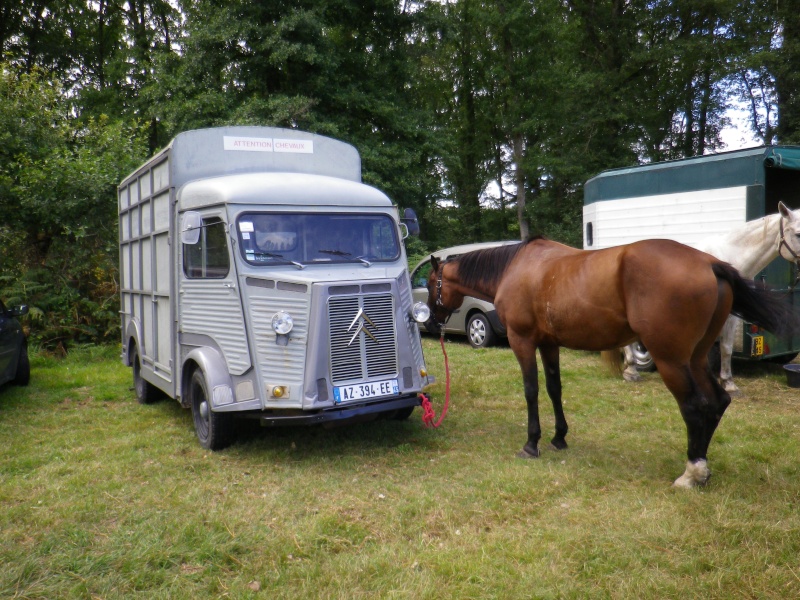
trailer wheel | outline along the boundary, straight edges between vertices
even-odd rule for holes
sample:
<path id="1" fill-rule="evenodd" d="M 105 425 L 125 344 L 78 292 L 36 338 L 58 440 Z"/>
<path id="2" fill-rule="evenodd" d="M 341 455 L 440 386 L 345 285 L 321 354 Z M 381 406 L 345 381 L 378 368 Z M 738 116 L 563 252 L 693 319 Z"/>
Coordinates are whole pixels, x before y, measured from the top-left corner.
<path id="1" fill-rule="evenodd" d="M 141 362 L 138 349 L 135 345 L 132 351 L 131 361 L 133 374 L 133 380 L 137 401 L 141 404 L 149 404 L 155 402 L 158 398 L 158 389 L 141 377 Z"/>
<path id="2" fill-rule="evenodd" d="M 643 344 L 639 340 L 633 344 L 633 352 L 637 370 L 644 372 L 651 372 L 656 370 L 655 362 Z"/>
<path id="3" fill-rule="evenodd" d="M 197 368 L 192 375 L 189 392 L 191 407 L 196 433 L 201 446 L 212 451 L 220 450 L 230 445 L 233 440 L 233 418 L 231 414 L 211 411 L 208 390 L 204 375 L 201 370 Z"/>

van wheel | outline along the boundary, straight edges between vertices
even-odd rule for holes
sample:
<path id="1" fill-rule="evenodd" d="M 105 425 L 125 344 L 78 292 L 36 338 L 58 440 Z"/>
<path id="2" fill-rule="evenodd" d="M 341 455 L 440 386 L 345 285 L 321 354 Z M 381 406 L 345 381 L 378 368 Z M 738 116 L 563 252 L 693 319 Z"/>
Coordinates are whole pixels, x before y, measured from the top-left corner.
<path id="1" fill-rule="evenodd" d="M 22 347 L 17 366 L 15 377 L 13 384 L 21 386 L 28 386 L 30 379 L 30 364 L 26 342 Z"/>
<path id="2" fill-rule="evenodd" d="M 398 421 L 405 421 L 410 417 L 414 410 L 415 406 L 411 406 L 399 409 L 396 411 L 392 418 Z"/>
<path id="3" fill-rule="evenodd" d="M 158 389 L 141 377 L 141 363 L 138 348 L 134 346 L 132 352 L 131 361 L 133 373 L 133 380 L 135 392 L 137 400 L 140 404 L 149 404 L 155 402 L 158 398 Z"/>
<path id="4" fill-rule="evenodd" d="M 201 446 L 212 451 L 220 450 L 230 445 L 233 440 L 233 418 L 231 414 L 211 411 L 207 385 L 202 371 L 198 368 L 192 375 L 189 392 L 191 407 L 196 433 Z"/>
<path id="5" fill-rule="evenodd" d="M 487 318 L 483 313 L 476 313 L 469 319 L 466 332 L 469 342 L 474 348 L 485 348 L 494 345 L 497 340 L 497 336 Z"/>

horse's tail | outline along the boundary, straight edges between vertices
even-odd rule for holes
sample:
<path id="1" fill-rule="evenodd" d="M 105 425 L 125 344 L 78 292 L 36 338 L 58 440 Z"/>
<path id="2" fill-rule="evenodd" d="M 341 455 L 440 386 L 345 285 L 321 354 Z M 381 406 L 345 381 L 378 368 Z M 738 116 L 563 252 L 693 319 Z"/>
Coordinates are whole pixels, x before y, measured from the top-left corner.
<path id="1" fill-rule="evenodd" d="M 600 353 L 603 364 L 607 367 L 611 374 L 618 376 L 622 374 L 624 361 L 623 358 L 623 354 L 620 349 L 614 349 L 610 350 L 605 350 Z"/>
<path id="2" fill-rule="evenodd" d="M 793 310 L 792 306 L 772 290 L 763 285 L 745 278 L 733 267 L 727 263 L 719 262 L 712 264 L 712 269 L 717 279 L 727 281 L 733 290 L 733 305 L 730 313 L 777 335 L 791 334 L 800 330 L 800 318 Z"/>

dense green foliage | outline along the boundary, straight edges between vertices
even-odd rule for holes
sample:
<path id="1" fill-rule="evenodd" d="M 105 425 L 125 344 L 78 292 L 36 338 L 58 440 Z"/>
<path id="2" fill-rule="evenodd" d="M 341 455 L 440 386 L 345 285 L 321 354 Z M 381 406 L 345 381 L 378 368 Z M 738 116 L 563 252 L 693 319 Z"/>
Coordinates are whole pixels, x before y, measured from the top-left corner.
<path id="1" fill-rule="evenodd" d="M 744 0 L 504 0 L 500 2 L 385 0 L 269 0 L 262 2 L 206 0 L 38 0 L 0 5 L 0 226 L 0 283 L 6 300 L 31 304 L 33 335 L 47 346 L 116 338 L 116 254 L 115 185 L 132 168 L 182 130 L 228 124 L 276 125 L 312 131 L 351 142 L 361 152 L 365 181 L 386 191 L 402 208 L 413 207 L 420 216 L 422 234 L 412 253 L 472 241 L 523 237 L 538 232 L 574 245 L 580 245 L 582 184 L 603 169 L 650 161 L 684 157 L 724 149 L 720 136 L 730 103 L 743 102 L 750 112 L 754 134 L 766 143 L 800 142 L 800 18 L 789 2 Z"/>

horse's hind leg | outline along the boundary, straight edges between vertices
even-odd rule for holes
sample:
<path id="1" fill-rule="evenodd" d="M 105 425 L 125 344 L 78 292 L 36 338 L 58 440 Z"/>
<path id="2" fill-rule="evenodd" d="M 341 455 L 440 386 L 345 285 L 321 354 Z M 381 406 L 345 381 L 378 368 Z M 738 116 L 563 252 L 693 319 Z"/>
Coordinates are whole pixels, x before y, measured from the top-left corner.
<path id="1" fill-rule="evenodd" d="M 562 401 L 562 388 L 560 374 L 559 349 L 557 346 L 540 348 L 540 352 L 542 359 L 547 391 L 552 403 L 555 417 L 555 435 L 551 442 L 552 446 L 557 450 L 562 450 L 568 447 L 567 443 L 565 439 L 568 431 L 568 425 L 564 415 Z"/>
<path id="2" fill-rule="evenodd" d="M 732 377 L 731 362 L 734 340 L 738 319 L 732 316 L 727 319 L 722 330 L 720 346 L 720 356 L 721 366 L 719 375 L 723 389 L 731 395 L 739 395 L 741 392 L 734 382 Z"/>
<path id="3" fill-rule="evenodd" d="M 687 364 L 682 360 L 662 360 L 656 359 L 660 375 L 676 399 L 687 427 L 688 442 L 687 455 L 688 460 L 685 473 L 674 482 L 675 487 L 692 487 L 705 484 L 710 477 L 711 473 L 707 465 L 707 451 L 714 433 L 731 400 L 729 395 L 710 372 L 707 358 L 708 352 L 714 343 L 730 311 L 731 299 L 726 287 L 721 285 L 718 304 L 710 319 L 704 335 L 695 346 Z"/>
<path id="4" fill-rule="evenodd" d="M 707 464 L 707 449 L 710 438 L 707 427 L 711 402 L 700 390 L 688 364 L 677 364 L 671 361 L 663 361 L 656 358 L 656 364 L 660 375 L 668 388 L 676 399 L 687 429 L 688 444 L 686 472 L 674 482 L 674 486 L 687 488 L 705 484 L 711 476 Z"/>

